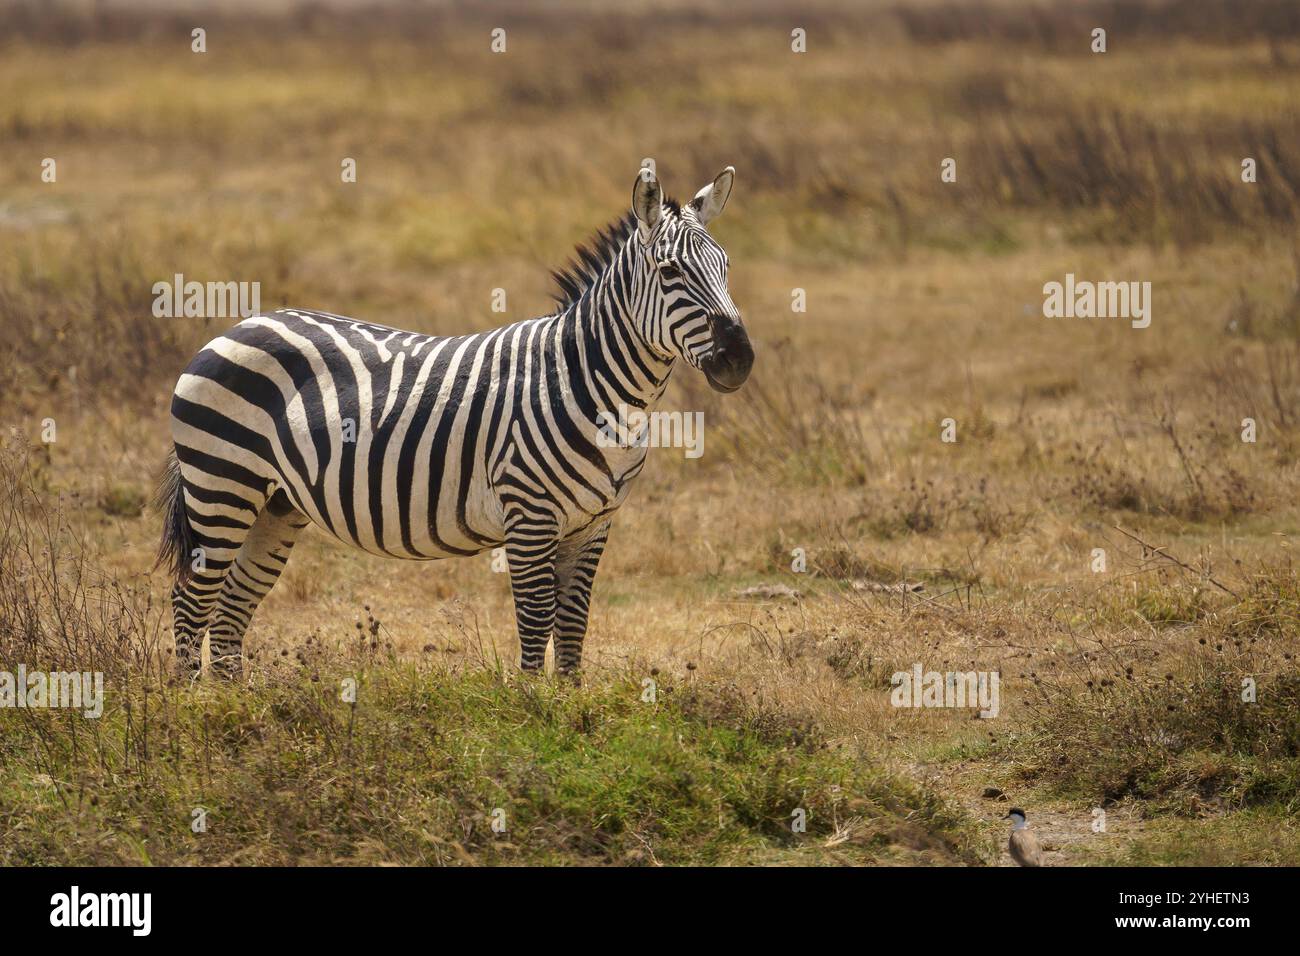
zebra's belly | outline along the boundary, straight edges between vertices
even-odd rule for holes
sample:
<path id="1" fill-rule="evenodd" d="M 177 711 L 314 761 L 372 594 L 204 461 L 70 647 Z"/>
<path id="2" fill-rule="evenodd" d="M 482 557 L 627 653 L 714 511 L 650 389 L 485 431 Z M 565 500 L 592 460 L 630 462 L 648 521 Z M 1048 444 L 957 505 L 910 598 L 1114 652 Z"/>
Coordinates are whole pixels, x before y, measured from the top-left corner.
<path id="1" fill-rule="evenodd" d="M 457 467 L 440 482 L 424 468 L 417 468 L 409 481 L 395 468 L 348 476 L 342 474 L 326 475 L 326 481 L 313 487 L 304 476 L 281 468 L 277 480 L 298 507 L 319 527 L 346 543 L 374 554 L 416 560 L 426 560 L 478 554 L 502 545 L 505 538 L 504 517 L 499 500 L 488 484 L 483 468 L 471 468 L 466 481 Z"/>
<path id="2" fill-rule="evenodd" d="M 435 501 L 425 503 L 419 493 L 405 497 L 391 494 L 383 497 L 380 520 L 371 518 L 369 493 L 354 496 L 353 523 L 339 519 L 344 509 L 317 508 L 312 494 L 291 476 L 283 478 L 299 506 L 313 522 L 339 540 L 376 555 L 415 560 L 432 560 L 481 554 L 506 544 L 504 509 L 497 493 L 486 481 L 474 481 L 463 487 L 444 488 Z M 560 509 L 556 531 L 558 539 L 578 536 L 614 513 L 626 497 L 626 488 L 596 509 Z M 402 511 L 410 515 L 409 521 L 402 521 Z"/>

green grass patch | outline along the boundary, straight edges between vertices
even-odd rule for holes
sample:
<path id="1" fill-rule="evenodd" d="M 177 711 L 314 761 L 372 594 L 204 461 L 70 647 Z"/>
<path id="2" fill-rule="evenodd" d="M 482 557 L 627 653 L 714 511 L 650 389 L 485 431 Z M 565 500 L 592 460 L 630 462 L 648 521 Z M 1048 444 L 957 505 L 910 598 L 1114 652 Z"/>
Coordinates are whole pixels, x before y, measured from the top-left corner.
<path id="1" fill-rule="evenodd" d="M 456 673 L 388 663 L 360 673 L 356 707 L 339 700 L 341 675 L 245 687 L 206 685 L 193 689 L 109 685 L 104 718 L 91 721 L 64 711 L 0 710 L 0 862 L 9 865 L 54 864 L 378 863 L 669 864 L 976 862 L 963 817 L 918 786 L 886 774 L 854 750 L 830 747 L 818 730 L 762 708 L 729 682 L 659 682 L 652 703 L 639 676 L 617 677 L 586 688 L 477 670 Z M 804 811 L 806 832 L 792 830 L 797 811 Z"/>

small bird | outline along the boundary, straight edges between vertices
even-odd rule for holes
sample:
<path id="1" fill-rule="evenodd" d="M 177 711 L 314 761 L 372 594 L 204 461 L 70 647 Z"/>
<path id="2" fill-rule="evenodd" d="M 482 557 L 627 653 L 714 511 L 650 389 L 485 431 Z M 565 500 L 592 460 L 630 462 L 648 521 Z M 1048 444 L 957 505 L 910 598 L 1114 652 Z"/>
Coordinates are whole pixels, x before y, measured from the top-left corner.
<path id="1" fill-rule="evenodd" d="M 1011 857 L 1018 865 L 1028 867 L 1039 867 L 1043 865 L 1041 848 L 1035 835 L 1028 829 L 1024 811 L 1018 808 L 1012 808 L 1004 819 L 1011 819 L 1013 823 L 1008 846 Z"/>

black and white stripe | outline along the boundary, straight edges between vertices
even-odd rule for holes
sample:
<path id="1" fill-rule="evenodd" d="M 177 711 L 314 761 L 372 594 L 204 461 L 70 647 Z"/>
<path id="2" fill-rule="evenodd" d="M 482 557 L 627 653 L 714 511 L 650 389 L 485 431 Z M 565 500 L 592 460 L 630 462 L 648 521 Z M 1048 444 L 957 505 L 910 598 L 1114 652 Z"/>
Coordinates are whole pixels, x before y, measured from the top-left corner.
<path id="1" fill-rule="evenodd" d="M 291 309 L 250 317 L 203 348 L 183 372 L 172 395 L 172 428 L 175 450 L 162 491 L 168 510 L 160 555 L 177 572 L 173 598 L 178 667 L 196 676 L 206 629 L 215 672 L 239 676 L 243 635 L 258 604 L 279 578 L 298 533 L 310 523 L 370 553 L 417 560 L 469 555 L 504 546 L 508 557 L 524 670 L 538 670 L 553 635 L 557 670 L 567 674 L 579 667 L 592 584 L 614 513 L 644 463 L 647 447 L 602 447 L 597 441 L 600 416 L 621 406 L 650 410 L 659 399 L 678 358 L 701 371 L 718 391 L 735 391 L 752 367 L 753 351 L 727 288 L 727 256 L 703 227 L 725 206 L 735 173 L 730 166 L 684 207 L 663 199 L 658 181 L 646 171 L 636 178 L 632 214 L 608 227 L 558 279 L 562 293 L 558 312 L 475 335 L 435 337 L 378 326 L 331 314 Z"/>

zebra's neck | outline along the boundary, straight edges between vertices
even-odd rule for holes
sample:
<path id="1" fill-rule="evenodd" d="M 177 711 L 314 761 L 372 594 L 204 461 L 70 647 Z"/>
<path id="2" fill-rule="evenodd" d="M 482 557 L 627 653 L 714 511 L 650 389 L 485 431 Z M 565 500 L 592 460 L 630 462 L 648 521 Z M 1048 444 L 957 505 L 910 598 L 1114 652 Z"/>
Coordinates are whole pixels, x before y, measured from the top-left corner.
<path id="1" fill-rule="evenodd" d="M 614 410 L 619 404 L 649 411 L 663 394 L 675 362 L 647 344 L 642 331 L 649 326 L 650 312 L 657 302 L 649 287 L 651 281 L 638 258 L 633 234 L 615 258 L 583 296 L 561 313 L 565 339 L 574 345 L 588 391 L 599 406 Z"/>

